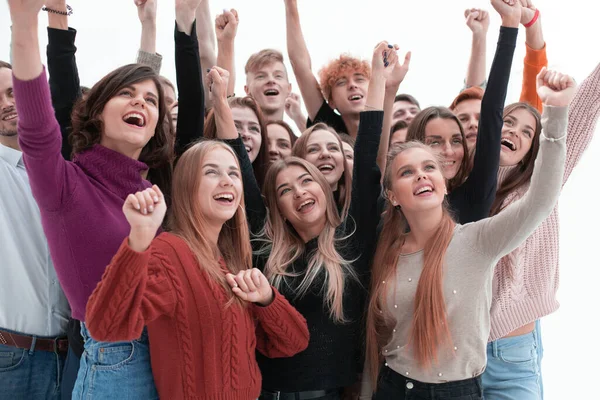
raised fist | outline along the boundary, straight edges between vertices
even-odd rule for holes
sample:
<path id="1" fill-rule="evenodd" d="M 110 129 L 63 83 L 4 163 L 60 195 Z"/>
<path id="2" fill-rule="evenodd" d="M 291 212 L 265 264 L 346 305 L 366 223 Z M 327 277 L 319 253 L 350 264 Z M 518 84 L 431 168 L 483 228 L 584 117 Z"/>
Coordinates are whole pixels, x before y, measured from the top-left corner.
<path id="1" fill-rule="evenodd" d="M 235 39 L 236 34 L 239 21 L 238 14 L 235 9 L 231 9 L 230 11 L 224 10 L 222 14 L 217 15 L 215 22 L 215 26 L 216 36 L 218 41 L 231 41 Z"/>
<path id="2" fill-rule="evenodd" d="M 544 105 L 549 106 L 562 107 L 566 107 L 569 105 L 575 94 L 576 86 L 574 79 L 570 76 L 556 71 L 548 70 L 544 66 L 537 77 L 537 92 Z"/>
<path id="3" fill-rule="evenodd" d="M 467 25 L 474 35 L 485 35 L 488 31 L 490 19 L 489 14 L 486 10 L 472 8 L 465 10 L 464 16 L 465 16 Z"/>

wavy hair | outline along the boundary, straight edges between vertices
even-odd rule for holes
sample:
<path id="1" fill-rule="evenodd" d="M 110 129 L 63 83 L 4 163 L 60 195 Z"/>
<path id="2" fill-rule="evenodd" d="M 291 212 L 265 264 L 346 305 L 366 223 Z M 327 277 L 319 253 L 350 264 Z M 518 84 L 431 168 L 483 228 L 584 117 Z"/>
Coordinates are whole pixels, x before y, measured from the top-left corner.
<path id="1" fill-rule="evenodd" d="M 338 188 L 334 193 L 335 203 L 337 204 L 342 220 L 346 218 L 350 206 L 352 182 L 352 173 L 344 155 L 343 160 L 343 168 L 344 170 L 338 182 Z M 338 141 L 340 150 L 343 155 L 343 149 L 342 140 L 335 130 L 326 124 L 321 122 L 314 125 L 302 133 L 292 148 L 292 156 L 298 157 L 304 159 L 306 158 L 308 141 L 310 137 L 315 131 L 324 130 L 333 134 Z"/>
<path id="2" fill-rule="evenodd" d="M 448 210 L 447 204 L 443 203 L 443 219 L 435 232 L 425 245 L 423 252 L 423 268 L 417 287 L 414 303 L 414 312 L 409 342 L 416 360 L 424 368 L 430 368 L 433 362 L 437 361 L 438 351 L 452 341 L 447 321 L 446 308 L 443 293 L 443 281 L 446 250 L 452 238 L 455 224 Z M 370 296 L 367 312 L 367 341 L 366 356 L 369 363 L 372 383 L 376 387 L 380 365 L 383 360 L 381 350 L 389 342 L 395 322 L 387 304 L 386 297 L 396 285 L 396 271 L 403 267 L 398 263 L 409 229 L 407 221 L 401 209 L 394 206 L 387 200 L 382 229 L 373 262 Z M 395 143 L 389 153 L 383 183 L 386 192 L 392 189 L 393 163 L 397 156 L 410 149 L 420 148 L 432 153 L 434 159 L 438 160 L 429 147 L 419 142 Z"/>
<path id="3" fill-rule="evenodd" d="M 330 316 L 337 322 L 343 323 L 347 321 L 344 314 L 343 303 L 344 290 L 348 279 L 358 279 L 349 261 L 345 260 L 336 249 L 336 242 L 342 239 L 335 239 L 336 228 L 342 223 L 334 203 L 331 189 L 324 177 L 314 165 L 301 158 L 292 156 L 275 162 L 269 169 L 266 176 L 263 193 L 268 211 L 268 217 L 259 239 L 265 243 L 259 254 L 269 254 L 265 267 L 265 275 L 275 287 L 279 289 L 286 284 L 286 277 L 295 277 L 299 275 L 290 270 L 294 262 L 303 255 L 306 249 L 304 242 L 291 224 L 285 220 L 279 207 L 276 185 L 277 176 L 286 169 L 293 166 L 298 166 L 307 171 L 324 192 L 326 201 L 325 227 L 318 237 L 318 249 L 310 256 L 305 275 L 296 291 L 296 296 L 300 298 L 316 285 L 321 274 L 325 275 L 322 288 L 325 294 L 326 303 Z"/>

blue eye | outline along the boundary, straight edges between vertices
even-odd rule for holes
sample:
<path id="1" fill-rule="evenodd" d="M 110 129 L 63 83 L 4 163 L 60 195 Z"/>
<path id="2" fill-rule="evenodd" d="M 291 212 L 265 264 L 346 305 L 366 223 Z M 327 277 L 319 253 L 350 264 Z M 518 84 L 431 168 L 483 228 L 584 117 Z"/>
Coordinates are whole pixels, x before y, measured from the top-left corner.
<path id="1" fill-rule="evenodd" d="M 425 166 L 425 170 L 434 170 L 436 169 L 434 165 L 432 164 Z"/>
<path id="2" fill-rule="evenodd" d="M 289 188 L 285 188 L 280 191 L 280 196 L 281 196 L 289 192 L 290 190 Z"/>
<path id="3" fill-rule="evenodd" d="M 412 171 L 410 170 L 406 170 L 402 172 L 401 175 L 402 176 L 406 176 L 412 174 Z"/>

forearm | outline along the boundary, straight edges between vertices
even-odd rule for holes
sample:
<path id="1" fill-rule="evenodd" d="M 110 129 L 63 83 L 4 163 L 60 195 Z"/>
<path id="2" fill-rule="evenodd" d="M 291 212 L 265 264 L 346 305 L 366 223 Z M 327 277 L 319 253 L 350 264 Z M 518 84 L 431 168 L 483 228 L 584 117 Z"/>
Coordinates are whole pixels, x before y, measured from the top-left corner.
<path id="1" fill-rule="evenodd" d="M 543 67 L 547 66 L 548 62 L 546 52 L 546 48 L 542 31 L 540 17 L 533 25 L 526 29 L 526 54 L 524 62 L 522 89 L 520 99 L 521 102 L 525 102 L 531 105 L 541 112 L 543 108 L 542 102 L 537 93 L 536 83 L 537 75 Z"/>
<path id="2" fill-rule="evenodd" d="M 223 41 L 218 41 L 217 66 L 221 67 L 229 72 L 229 79 L 228 86 L 227 95 L 230 96 L 234 95 L 235 87 L 235 61 L 234 40 L 225 40 Z"/>
<path id="3" fill-rule="evenodd" d="M 393 106 L 395 97 L 399 87 L 393 86 L 395 87 L 386 88 L 383 108 L 384 114 L 381 136 L 377 158 L 377 163 L 383 174 L 386 168 L 387 156 L 391 132 L 393 116 Z"/>
<path id="4" fill-rule="evenodd" d="M 229 140 L 238 138 L 239 136 L 233 118 L 231 110 L 228 103 L 226 99 L 220 98 L 218 99 L 213 99 L 214 107 L 214 113 L 216 126 L 219 139 Z"/>
<path id="5" fill-rule="evenodd" d="M 68 15 L 59 14 L 51 12 L 48 12 L 48 27 L 55 29 L 68 30 Z M 56 11 L 66 11 L 66 2 L 65 5 Z M 52 8 L 54 7 L 49 7 Z"/>
<path id="6" fill-rule="evenodd" d="M 301 134 L 307 129 L 306 126 L 307 117 L 301 113 L 292 118 L 292 119 L 299 130 Z"/>
<path id="7" fill-rule="evenodd" d="M 142 23 L 141 39 L 140 44 L 140 50 L 152 54 L 156 53 L 156 21 L 149 21 Z"/>
<path id="8" fill-rule="evenodd" d="M 486 44 L 487 40 L 486 33 L 480 34 L 473 34 L 470 58 L 465 82 L 467 87 L 479 86 L 485 81 L 486 75 Z"/>
<path id="9" fill-rule="evenodd" d="M 39 47 L 37 14 L 35 18 L 26 18 L 17 22 L 13 21 L 12 30 L 12 71 L 14 76 L 19 79 L 25 81 L 32 80 L 40 76 L 43 69 Z"/>
<path id="10" fill-rule="evenodd" d="M 200 6 L 196 10 L 196 25 L 201 65 L 205 67 L 201 70 L 202 82 L 204 82 L 206 78 L 206 69 L 211 68 L 217 64 L 216 48 L 215 35 L 209 7 L 210 1 L 206 0 L 201 2 Z M 209 98 L 208 88 L 205 88 L 205 102 L 207 108 L 211 106 Z"/>
<path id="11" fill-rule="evenodd" d="M 526 28 L 526 44 L 534 50 L 538 50 L 542 49 L 545 45 L 541 21 L 541 15 L 532 26 Z"/>

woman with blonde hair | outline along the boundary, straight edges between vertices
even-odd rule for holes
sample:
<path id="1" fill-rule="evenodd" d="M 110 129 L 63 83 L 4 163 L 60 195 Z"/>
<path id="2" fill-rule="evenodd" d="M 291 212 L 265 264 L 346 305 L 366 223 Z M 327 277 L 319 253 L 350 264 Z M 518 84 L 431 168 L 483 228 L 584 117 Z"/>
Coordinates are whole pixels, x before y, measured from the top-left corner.
<path id="1" fill-rule="evenodd" d="M 369 399 L 375 390 L 375 399 L 419 397 L 425 399 L 459 399 L 469 395 L 473 399 L 482 399 L 481 375 L 486 367 L 486 347 L 490 325 L 490 308 L 492 296 L 492 279 L 497 261 L 524 241 L 551 212 L 560 193 L 566 150 L 567 107 L 575 91 L 573 80 L 564 74 L 542 72 L 538 78 L 538 93 L 544 104 L 543 131 L 540 141 L 540 150 L 528 193 L 517 203 L 512 205 L 496 216 L 466 225 L 455 224 L 445 203 L 446 185 L 440 162 L 428 146 L 413 142 L 394 146 L 390 154 L 384 179 L 384 186 L 389 202 L 381 235 L 374 258 L 367 322 L 367 364 L 363 378 L 362 396 Z"/>
<path id="2" fill-rule="evenodd" d="M 230 147 L 218 141 L 204 141 L 195 145 L 183 154 L 174 172 L 172 210 L 169 223 L 170 232 L 155 236 L 161 225 L 166 212 L 165 199 L 157 186 L 128 196 L 122 209 L 131 229 L 89 300 L 86 313 L 88 329 L 93 337 L 107 341 L 131 340 L 137 338 L 146 326 L 149 333 L 152 370 L 160 398 L 207 399 L 221 396 L 233 399 L 253 399 L 259 396 L 261 377 L 255 357 L 255 349 L 271 357 L 291 356 L 307 347 L 308 332 L 304 318 L 272 287 L 258 269 L 251 269 L 251 249 L 244 209 L 244 200 L 240 168 L 236 155 Z M 219 130 L 237 132 L 226 98 L 226 86 L 214 84 L 212 89 Z"/>

